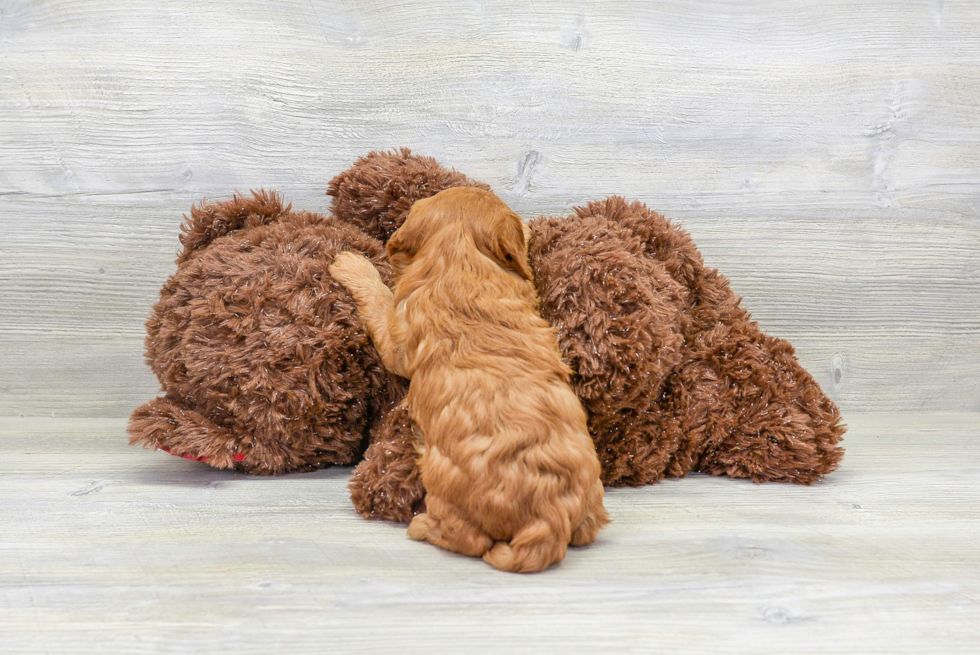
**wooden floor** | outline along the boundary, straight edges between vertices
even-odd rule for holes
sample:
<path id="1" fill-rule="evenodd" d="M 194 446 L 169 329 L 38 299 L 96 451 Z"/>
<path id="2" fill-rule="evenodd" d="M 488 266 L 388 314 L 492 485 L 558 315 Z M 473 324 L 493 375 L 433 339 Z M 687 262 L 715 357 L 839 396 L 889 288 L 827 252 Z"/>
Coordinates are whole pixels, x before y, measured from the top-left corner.
<path id="1" fill-rule="evenodd" d="M 843 467 L 824 483 L 809 488 L 696 476 L 644 488 L 610 490 L 606 504 L 614 521 L 593 547 L 573 550 L 562 565 L 532 577 L 499 573 L 478 560 L 455 556 L 406 538 L 403 526 L 363 520 L 352 511 L 346 493 L 347 468 L 279 478 L 253 478 L 126 446 L 123 420 L 0 419 L 0 653 L 325 653 L 358 651 L 404 653 L 475 652 L 869 653 L 977 653 L 980 645 L 980 415 L 851 415 Z"/>

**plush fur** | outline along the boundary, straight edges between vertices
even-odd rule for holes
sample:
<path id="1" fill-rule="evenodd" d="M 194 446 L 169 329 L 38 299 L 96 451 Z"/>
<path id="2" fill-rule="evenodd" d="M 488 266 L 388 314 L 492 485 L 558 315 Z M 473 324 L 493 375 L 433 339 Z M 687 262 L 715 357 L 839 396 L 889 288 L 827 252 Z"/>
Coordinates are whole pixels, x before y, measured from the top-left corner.
<path id="1" fill-rule="evenodd" d="M 221 468 L 235 468 L 252 473 L 273 474 L 355 462 L 365 447 L 369 428 L 380 424 L 380 414 L 403 395 L 405 385 L 387 372 L 359 323 L 351 297 L 329 275 L 327 267 L 339 250 L 351 250 L 370 257 L 382 277 L 391 278 L 381 243 L 354 227 L 317 214 L 291 211 L 276 194 L 260 192 L 192 209 L 182 228 L 178 270 L 165 284 L 147 322 L 146 360 L 161 382 L 165 395 L 138 407 L 128 424 L 132 443 L 165 450 Z"/>
<path id="2" fill-rule="evenodd" d="M 491 192 L 473 187 L 452 188 L 414 203 L 407 219 L 388 241 L 387 252 L 395 273 L 393 294 L 369 260 L 349 252 L 339 254 L 329 272 L 348 288 L 357 303 L 361 319 L 388 369 L 412 381 L 404 404 L 425 438 L 419 465 L 428 511 L 413 517 L 408 535 L 469 556 L 481 556 L 494 567 L 515 572 L 536 572 L 564 559 L 567 546 L 590 544 L 606 521 L 599 462 L 588 431 L 585 411 L 568 383 L 571 372 L 559 353 L 555 330 L 539 315 L 522 220 Z"/>
<path id="3" fill-rule="evenodd" d="M 147 324 L 146 357 L 166 394 L 136 409 L 130 422 L 131 441 L 216 465 L 258 473 L 279 473 L 359 461 L 350 482 L 353 505 L 365 516 L 407 521 L 426 507 L 415 452 L 421 434 L 399 402 L 408 386 L 388 372 L 360 324 L 350 295 L 328 275 L 327 267 L 339 251 L 349 250 L 369 256 L 386 282 L 392 278 L 382 245 L 401 225 L 413 203 L 447 188 L 476 185 L 469 177 L 405 150 L 369 153 L 332 181 L 333 217 L 291 211 L 275 194 L 262 193 L 194 208 L 184 226 L 177 271 L 164 286 Z M 570 216 L 540 218 L 530 222 L 529 258 L 542 314 L 557 330 L 561 352 L 574 371 L 570 383 L 584 405 L 607 485 L 639 485 L 697 470 L 761 481 L 813 482 L 835 469 L 844 451 L 838 445 L 844 430 L 836 407 L 797 361 L 788 342 L 763 334 L 741 306 L 723 275 L 705 266 L 688 234 L 642 204 L 611 198 L 579 208 Z"/>
<path id="4" fill-rule="evenodd" d="M 609 485 L 642 485 L 695 471 L 762 481 L 780 481 L 810 484 L 836 468 L 844 452 L 838 445 L 845 430 L 836 407 L 797 361 L 789 342 L 763 334 L 740 304 L 724 276 L 706 266 L 687 233 L 643 205 L 614 197 L 578 208 L 573 215 L 531 220 L 530 261 L 543 315 L 558 330 L 561 352 L 575 372 L 570 382 L 588 411 L 589 425 L 602 466 L 602 480 Z M 355 471 L 350 490 L 355 507 L 367 517 L 407 521 L 424 506 L 422 486 L 412 465 L 412 450 L 402 445 L 418 438 L 407 420 L 385 430 L 384 448 L 370 449 Z M 374 171 L 370 184 L 347 191 L 360 199 L 360 208 L 395 207 L 382 190 L 390 188 L 383 175 L 412 169 L 415 198 L 467 183 L 461 175 L 404 150 L 372 153 L 358 161 L 351 171 Z M 335 205 L 335 212 L 346 221 L 374 229 L 379 234 L 392 234 L 406 217 L 403 211 L 351 210 L 351 205 Z M 358 183 L 361 173 L 346 172 L 334 180 L 330 189 Z"/>
<path id="5" fill-rule="evenodd" d="M 545 317 L 561 331 L 563 352 L 578 373 L 574 387 L 590 412 L 590 425 L 608 485 L 640 485 L 655 482 L 665 475 L 682 476 L 693 471 L 764 481 L 811 483 L 835 469 L 844 452 L 837 445 L 843 432 L 837 409 L 797 361 L 789 342 L 763 334 L 733 293 L 726 278 L 713 269 L 707 269 L 688 234 L 642 204 L 614 197 L 576 209 L 574 216 L 533 220 L 531 256 Z"/>
<path id="6" fill-rule="evenodd" d="M 350 493 L 356 509 L 367 518 L 386 518 L 407 523 L 417 514 L 425 510 L 425 492 L 417 462 L 417 455 L 423 446 L 422 435 L 403 404 L 398 404 L 380 418 L 380 422 L 371 434 L 371 441 L 361 461 L 354 469 L 349 482 Z"/>
<path id="7" fill-rule="evenodd" d="M 432 196 L 444 189 L 468 186 L 489 190 L 489 186 L 472 180 L 457 171 L 440 166 L 434 158 L 415 155 L 406 147 L 390 152 L 373 152 L 359 159 L 348 169 L 334 177 L 329 183 L 327 194 L 333 198 L 332 207 L 334 214 L 361 228 L 366 234 L 386 243 L 395 230 L 403 223 L 415 201 Z"/>

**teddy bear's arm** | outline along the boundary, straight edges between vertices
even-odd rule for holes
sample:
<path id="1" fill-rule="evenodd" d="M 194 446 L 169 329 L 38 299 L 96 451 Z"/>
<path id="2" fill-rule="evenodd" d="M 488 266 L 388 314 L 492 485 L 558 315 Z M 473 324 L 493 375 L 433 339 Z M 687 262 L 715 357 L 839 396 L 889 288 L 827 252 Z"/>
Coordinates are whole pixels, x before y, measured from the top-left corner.
<path id="1" fill-rule="evenodd" d="M 393 309 L 393 293 L 384 283 L 378 271 L 365 257 L 347 250 L 338 254 L 329 270 L 332 277 L 350 292 L 356 304 L 361 322 L 377 349 L 386 368 L 393 373 L 406 378 L 411 378 L 405 363 L 404 348 L 393 339 L 389 327 L 389 317 Z"/>

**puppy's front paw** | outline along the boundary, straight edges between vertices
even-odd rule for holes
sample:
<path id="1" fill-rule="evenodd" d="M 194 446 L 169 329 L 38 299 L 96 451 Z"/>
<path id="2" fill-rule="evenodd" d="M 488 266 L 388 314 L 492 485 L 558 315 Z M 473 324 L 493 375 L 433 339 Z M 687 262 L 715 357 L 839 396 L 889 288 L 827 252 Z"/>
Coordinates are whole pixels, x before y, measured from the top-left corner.
<path id="1" fill-rule="evenodd" d="M 338 282 L 348 288 L 381 278 L 380 274 L 370 261 L 362 255 L 349 251 L 345 251 L 338 254 L 329 268 L 330 275 Z"/>

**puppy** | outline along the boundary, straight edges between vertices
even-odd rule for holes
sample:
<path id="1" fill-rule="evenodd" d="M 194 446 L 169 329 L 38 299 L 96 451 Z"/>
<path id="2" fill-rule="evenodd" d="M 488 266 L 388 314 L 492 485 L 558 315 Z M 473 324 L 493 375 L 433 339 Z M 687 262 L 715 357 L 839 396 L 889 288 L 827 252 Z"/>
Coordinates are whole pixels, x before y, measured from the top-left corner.
<path id="1" fill-rule="evenodd" d="M 419 462 L 428 511 L 413 518 L 407 535 L 462 554 L 478 556 L 499 569 L 517 572 L 539 571 L 563 559 L 568 545 L 588 545 L 606 522 L 599 462 L 587 428 L 585 411 L 569 385 L 570 370 L 560 357 L 556 333 L 539 314 L 528 257 L 526 225 L 495 194 L 474 187 L 451 188 L 414 204 L 404 224 L 392 236 L 386 247 L 395 275 L 393 294 L 367 259 L 352 252 L 339 253 L 330 269 L 331 275 L 351 292 L 363 324 L 390 370 L 411 380 L 406 400 L 409 413 L 423 433 L 425 445 Z"/>

